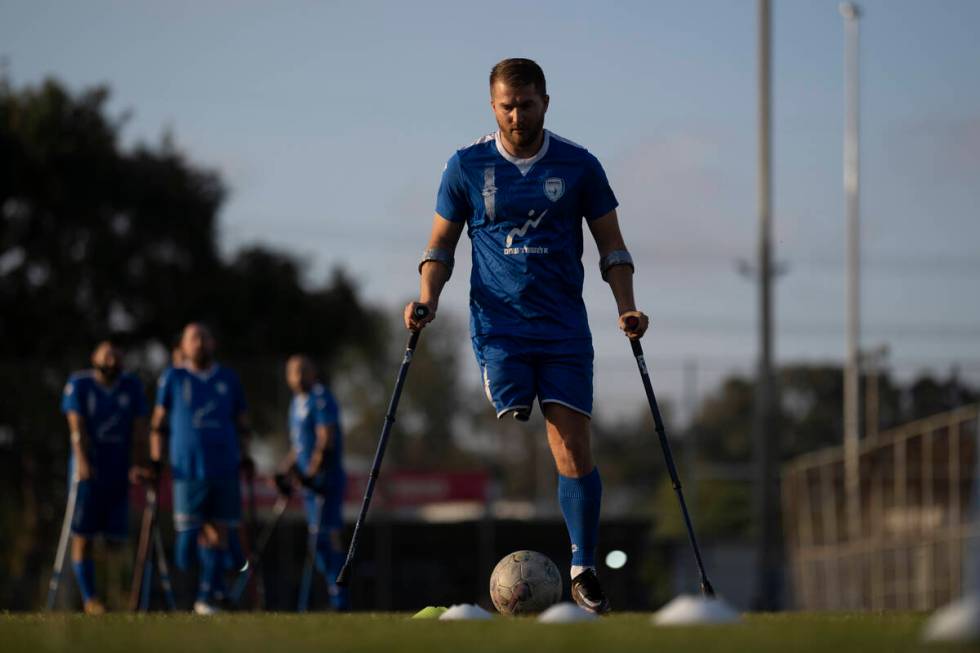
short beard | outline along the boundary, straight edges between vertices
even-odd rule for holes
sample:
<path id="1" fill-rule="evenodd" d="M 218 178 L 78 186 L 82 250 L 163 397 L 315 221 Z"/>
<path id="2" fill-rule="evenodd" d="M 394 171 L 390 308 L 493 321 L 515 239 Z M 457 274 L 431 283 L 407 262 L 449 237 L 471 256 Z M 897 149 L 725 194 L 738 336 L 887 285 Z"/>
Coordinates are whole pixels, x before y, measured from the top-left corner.
<path id="1" fill-rule="evenodd" d="M 510 141 L 515 147 L 522 148 L 530 147 L 543 133 L 543 119 L 539 124 L 531 126 L 532 125 L 525 126 L 523 131 L 519 136 L 515 136 L 511 130 L 506 130 Z"/>
<path id="2" fill-rule="evenodd" d="M 97 366 L 97 371 L 107 380 L 111 382 L 117 379 L 121 375 L 121 370 L 119 366 Z"/>
<path id="3" fill-rule="evenodd" d="M 208 369 L 213 362 L 213 355 L 209 353 L 203 353 L 193 361 L 196 366 L 202 370 Z"/>

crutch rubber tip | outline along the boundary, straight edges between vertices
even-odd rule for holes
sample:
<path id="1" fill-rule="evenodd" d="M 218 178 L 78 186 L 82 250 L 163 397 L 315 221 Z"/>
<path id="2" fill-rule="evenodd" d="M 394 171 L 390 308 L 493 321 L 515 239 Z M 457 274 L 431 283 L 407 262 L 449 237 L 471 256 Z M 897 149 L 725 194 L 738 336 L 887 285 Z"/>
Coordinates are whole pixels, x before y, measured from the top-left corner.
<path id="1" fill-rule="evenodd" d="M 703 596 L 707 598 L 715 598 L 715 592 L 712 586 L 708 580 L 704 579 L 701 583 L 701 591 Z"/>
<path id="2" fill-rule="evenodd" d="M 346 587 L 349 582 L 349 570 L 350 566 L 349 563 L 345 563 L 336 577 L 335 584 L 340 587 Z"/>

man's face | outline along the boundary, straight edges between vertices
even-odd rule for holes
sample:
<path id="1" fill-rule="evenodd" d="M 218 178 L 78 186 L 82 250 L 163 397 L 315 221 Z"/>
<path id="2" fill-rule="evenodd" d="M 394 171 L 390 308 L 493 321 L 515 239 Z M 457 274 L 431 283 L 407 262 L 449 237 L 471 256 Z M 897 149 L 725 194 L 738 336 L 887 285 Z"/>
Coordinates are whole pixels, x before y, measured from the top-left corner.
<path id="1" fill-rule="evenodd" d="M 181 346 L 185 359 L 192 362 L 199 367 L 206 367 L 212 362 L 214 351 L 214 340 L 208 329 L 199 324 L 190 324 L 185 329 L 182 336 Z"/>
<path id="2" fill-rule="evenodd" d="M 541 95 L 533 85 L 513 87 L 498 79 L 491 88 L 491 104 L 500 130 L 506 141 L 519 149 L 533 145 L 543 130 L 544 117 L 548 107 L 549 99 L 547 95 Z"/>
<path id="3" fill-rule="evenodd" d="M 313 384 L 313 372 L 312 365 L 305 358 L 298 356 L 294 356 L 287 361 L 286 370 L 286 375 L 287 385 L 294 394 L 302 394 L 309 391 Z"/>
<path id="4" fill-rule="evenodd" d="M 108 380 L 113 380 L 118 377 L 122 370 L 122 356 L 119 349 L 109 342 L 103 342 L 98 345 L 92 356 L 92 365 L 97 370 Z"/>

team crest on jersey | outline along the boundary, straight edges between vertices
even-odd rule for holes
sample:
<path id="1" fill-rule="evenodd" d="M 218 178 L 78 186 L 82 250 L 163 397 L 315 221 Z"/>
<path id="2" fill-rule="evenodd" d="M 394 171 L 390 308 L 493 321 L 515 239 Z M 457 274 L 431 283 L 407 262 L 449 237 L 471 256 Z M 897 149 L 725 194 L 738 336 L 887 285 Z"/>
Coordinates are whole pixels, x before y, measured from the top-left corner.
<path id="1" fill-rule="evenodd" d="M 124 394 L 118 396 L 117 401 L 121 408 L 126 408 L 129 404 L 129 397 Z"/>
<path id="2" fill-rule="evenodd" d="M 551 177 L 544 180 L 543 188 L 545 196 L 552 202 L 556 202 L 564 195 L 565 189 L 565 181 L 561 178 L 555 177 Z"/>
<path id="3" fill-rule="evenodd" d="M 216 389 L 219 394 L 224 395 L 227 393 L 227 385 L 223 382 L 218 382 L 216 385 Z"/>

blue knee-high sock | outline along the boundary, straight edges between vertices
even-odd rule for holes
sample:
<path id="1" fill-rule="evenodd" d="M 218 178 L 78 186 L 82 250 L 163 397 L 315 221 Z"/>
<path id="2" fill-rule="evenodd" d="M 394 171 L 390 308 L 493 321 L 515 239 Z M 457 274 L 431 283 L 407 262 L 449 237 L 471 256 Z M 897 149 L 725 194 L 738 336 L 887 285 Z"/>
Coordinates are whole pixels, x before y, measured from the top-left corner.
<path id="1" fill-rule="evenodd" d="M 329 592 L 331 606 L 336 610 L 349 610 L 349 594 L 347 589 L 336 585 L 335 580 L 346 558 L 346 553 L 343 549 L 334 546 L 334 542 L 329 530 L 322 530 L 317 542 L 316 563 L 317 570 L 324 576 Z"/>
<path id="2" fill-rule="evenodd" d="M 244 565 L 246 561 L 238 529 L 231 529 L 228 533 L 228 546 L 224 566 L 226 570 L 240 570 Z"/>
<path id="3" fill-rule="evenodd" d="M 327 529 L 321 528 L 317 538 L 315 556 L 315 566 L 318 572 L 327 578 L 330 572 L 331 563 L 330 556 L 331 548 Z M 332 582 L 328 577 L 327 582 Z"/>
<path id="4" fill-rule="evenodd" d="M 594 566 L 598 535 L 602 485 L 597 466 L 588 474 L 580 478 L 573 478 L 559 475 L 558 486 L 558 495 L 560 507 L 564 518 L 571 542 L 572 554 L 571 564 L 577 566 Z"/>
<path id="5" fill-rule="evenodd" d="M 216 568 L 220 567 L 221 561 L 218 549 L 203 546 L 199 546 L 198 552 L 200 563 L 198 592 L 197 597 L 198 601 L 209 602 L 214 586 L 214 581 Z"/>
<path id="6" fill-rule="evenodd" d="M 330 563 L 330 569 L 328 575 L 328 585 L 331 604 L 334 610 L 341 611 L 350 610 L 349 588 L 336 585 L 335 580 L 346 559 L 346 551 L 339 548 L 332 548 L 329 555 Z"/>
<path id="7" fill-rule="evenodd" d="M 72 564 L 78 586 L 82 596 L 83 602 L 87 602 L 95 596 L 94 567 L 94 561 L 90 558 L 86 558 L 80 561 L 73 561 Z"/>
<path id="8" fill-rule="evenodd" d="M 199 548 L 198 537 L 201 529 L 192 529 L 177 532 L 175 550 L 175 558 L 176 566 L 182 571 L 186 572 L 191 570 L 198 562 L 197 549 Z"/>

